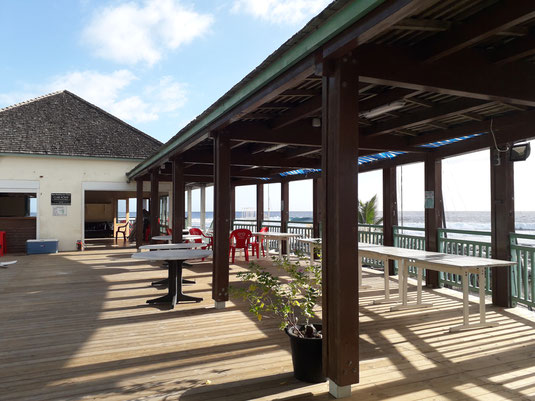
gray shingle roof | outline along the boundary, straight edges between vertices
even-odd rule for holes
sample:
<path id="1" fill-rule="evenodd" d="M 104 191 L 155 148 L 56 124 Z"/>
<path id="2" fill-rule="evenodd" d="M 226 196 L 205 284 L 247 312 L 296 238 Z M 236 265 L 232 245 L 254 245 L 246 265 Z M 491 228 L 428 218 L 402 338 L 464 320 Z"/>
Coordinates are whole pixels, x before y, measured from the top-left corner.
<path id="1" fill-rule="evenodd" d="M 140 131 L 108 113 L 68 91 L 57 92 L 4 108 L 0 110 L 0 153 L 32 154 L 89 157 L 143 159 L 152 154 L 161 146 L 161 142 Z"/>

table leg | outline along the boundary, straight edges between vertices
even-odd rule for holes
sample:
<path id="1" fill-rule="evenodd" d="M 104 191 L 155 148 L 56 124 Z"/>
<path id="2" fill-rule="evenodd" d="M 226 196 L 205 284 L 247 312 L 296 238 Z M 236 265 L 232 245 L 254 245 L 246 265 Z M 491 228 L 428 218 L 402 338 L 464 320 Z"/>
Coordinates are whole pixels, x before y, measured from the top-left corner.
<path id="1" fill-rule="evenodd" d="M 385 294 L 385 298 L 381 300 L 374 300 L 373 303 L 374 304 L 392 303 L 399 302 L 400 298 L 399 296 L 394 298 L 390 297 L 389 275 L 388 268 L 388 258 L 384 258 L 386 259 L 382 259 L 384 266 L 384 280 Z"/>
<path id="2" fill-rule="evenodd" d="M 422 303 L 422 291 L 423 269 L 420 267 L 417 268 L 417 298 L 416 303 L 408 304 L 408 261 L 403 259 L 399 261 L 400 278 L 399 276 L 400 287 L 399 285 L 400 296 L 402 301 L 401 305 L 391 307 L 391 311 L 425 308 L 433 306 L 431 303 Z"/>
<path id="3" fill-rule="evenodd" d="M 359 256 L 358 259 L 358 283 L 359 289 L 368 289 L 372 287 L 369 285 L 362 285 L 362 265 L 363 265 L 362 261 L 362 257 Z"/>
<path id="4" fill-rule="evenodd" d="M 314 263 L 314 254 L 315 248 L 312 243 L 311 245 L 310 243 L 309 247 L 310 255 L 310 264 L 313 265 Z"/>
<path id="5" fill-rule="evenodd" d="M 263 237 L 260 238 L 264 238 L 266 242 L 265 251 L 268 258 L 269 258 L 269 254 L 270 250 L 269 245 L 269 238 Z"/>
<path id="6" fill-rule="evenodd" d="M 282 247 L 282 239 L 280 239 L 278 240 L 279 248 L 279 256 L 281 260 L 283 258 Z"/>
<path id="7" fill-rule="evenodd" d="M 468 293 L 469 287 L 468 285 L 469 273 L 465 272 L 462 277 L 463 291 L 463 324 L 456 326 L 450 328 L 450 332 L 456 332 L 469 330 L 490 327 L 495 327 L 500 324 L 497 322 L 486 322 L 485 313 L 486 313 L 485 298 L 485 289 L 486 285 L 485 268 L 478 268 L 479 292 L 480 304 L 479 308 L 480 314 L 480 322 L 475 324 L 469 324 L 469 306 Z"/>

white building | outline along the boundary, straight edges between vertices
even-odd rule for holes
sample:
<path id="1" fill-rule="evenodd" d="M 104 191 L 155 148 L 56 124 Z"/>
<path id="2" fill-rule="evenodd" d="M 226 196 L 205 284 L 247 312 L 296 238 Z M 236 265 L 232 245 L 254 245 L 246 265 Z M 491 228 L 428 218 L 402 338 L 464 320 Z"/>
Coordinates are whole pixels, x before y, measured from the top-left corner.
<path id="1" fill-rule="evenodd" d="M 44 96 L 0 110 L 0 231 L 7 231 L 7 252 L 24 252 L 26 239 L 59 239 L 59 251 L 75 250 L 77 240 L 92 236 L 113 236 L 113 224 L 117 215 L 117 199 L 135 198 L 135 183 L 127 183 L 125 174 L 160 147 L 162 143 L 66 90 Z"/>

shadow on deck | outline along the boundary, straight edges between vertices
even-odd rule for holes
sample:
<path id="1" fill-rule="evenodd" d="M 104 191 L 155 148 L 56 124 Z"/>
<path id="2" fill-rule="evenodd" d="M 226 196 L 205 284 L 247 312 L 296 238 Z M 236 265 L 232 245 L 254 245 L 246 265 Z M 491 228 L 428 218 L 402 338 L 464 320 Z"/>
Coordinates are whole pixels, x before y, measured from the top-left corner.
<path id="1" fill-rule="evenodd" d="M 326 384 L 309 385 L 293 379 L 287 338 L 272 318 L 258 324 L 242 303 L 229 302 L 226 310 L 215 310 L 211 298 L 211 263 L 198 263 L 185 271 L 185 277 L 196 279 L 196 284 L 184 287 L 185 292 L 205 298 L 200 304 L 180 304 L 173 310 L 160 309 L 147 305 L 145 301 L 166 291 L 150 287 L 150 281 L 164 277 L 166 272 L 157 265 L 129 260 L 129 249 L 118 249 L 19 257 L 19 264 L 0 272 L 0 293 L 3 304 L 0 314 L 0 398 L 11 400 L 103 399 L 110 400 L 245 400 L 256 399 L 285 400 L 331 400 Z M 529 399 L 535 392 L 535 369 L 532 362 L 535 352 L 535 324 L 531 313 L 519 308 L 507 310 L 488 306 L 488 320 L 500 322 L 500 327 L 451 334 L 447 329 L 462 320 L 461 294 L 445 289 L 424 292 L 424 300 L 435 305 L 425 310 L 390 312 L 390 305 L 372 305 L 373 300 L 382 297 L 382 277 L 376 272 L 364 271 L 364 281 L 373 287 L 360 293 L 361 383 L 353 386 L 352 400 L 493 399 Z M 231 265 L 231 282 L 242 268 L 238 265 Z M 478 304 L 471 304 L 471 312 L 477 314 Z"/>

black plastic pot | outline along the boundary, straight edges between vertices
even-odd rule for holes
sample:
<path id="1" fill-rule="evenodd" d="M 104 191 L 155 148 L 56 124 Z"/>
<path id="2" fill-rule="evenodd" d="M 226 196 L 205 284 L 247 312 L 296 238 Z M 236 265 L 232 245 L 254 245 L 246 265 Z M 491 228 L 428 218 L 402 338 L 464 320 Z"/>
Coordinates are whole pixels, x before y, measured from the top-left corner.
<path id="1" fill-rule="evenodd" d="M 318 383 L 323 382 L 327 379 L 323 376 L 322 367 L 322 338 L 303 338 L 293 335 L 287 326 L 285 330 L 290 339 L 292 358 L 294 369 L 294 377 L 299 380 L 311 383 Z M 322 326 L 315 324 L 316 330 L 321 330 Z"/>

